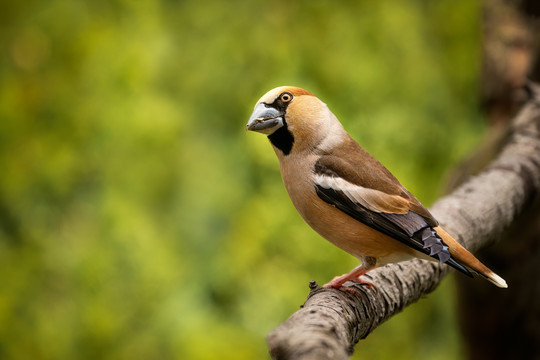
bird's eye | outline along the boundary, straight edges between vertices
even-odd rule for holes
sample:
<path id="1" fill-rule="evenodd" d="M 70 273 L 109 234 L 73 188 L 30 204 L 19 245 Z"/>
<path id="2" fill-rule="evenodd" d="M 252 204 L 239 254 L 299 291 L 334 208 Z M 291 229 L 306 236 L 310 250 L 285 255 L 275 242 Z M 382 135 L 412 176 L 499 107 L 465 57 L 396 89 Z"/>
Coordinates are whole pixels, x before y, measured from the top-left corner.
<path id="1" fill-rule="evenodd" d="M 289 93 L 284 93 L 280 95 L 280 98 L 282 102 L 286 103 L 291 101 L 292 99 L 292 95 Z"/>

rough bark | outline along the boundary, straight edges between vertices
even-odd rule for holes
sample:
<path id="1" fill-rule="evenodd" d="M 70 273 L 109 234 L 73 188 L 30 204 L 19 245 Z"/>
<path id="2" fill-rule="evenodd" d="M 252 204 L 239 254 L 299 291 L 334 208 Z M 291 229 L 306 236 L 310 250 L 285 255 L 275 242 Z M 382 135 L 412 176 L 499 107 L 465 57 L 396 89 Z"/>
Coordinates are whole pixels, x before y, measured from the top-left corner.
<path id="1" fill-rule="evenodd" d="M 303 307 L 266 337 L 273 359 L 346 359 L 353 351 L 354 345 L 369 334 L 380 324 L 429 292 L 433 291 L 450 270 L 448 266 L 420 260 L 410 261 L 388 265 L 369 272 L 365 277 L 377 287 L 370 289 L 355 285 L 358 295 L 353 295 L 342 291 L 321 289 L 313 281 L 310 285 L 311 291 Z M 430 210 L 448 232 L 473 252 L 497 239 L 508 229 L 529 213 L 537 206 L 540 189 L 540 86 L 529 83 L 528 92 L 532 96 L 514 120 L 498 157 L 481 173 L 463 184 L 452 193 L 435 203 Z M 513 284 L 509 282 L 510 290 L 496 289 L 503 292 L 510 292 Z M 470 282 L 481 282 L 486 281 L 479 278 Z"/>
<path id="2" fill-rule="evenodd" d="M 534 65 L 538 58 L 539 53 L 540 39 L 538 32 L 540 28 L 538 0 L 483 0 L 482 31 L 483 35 L 481 87 L 481 101 L 489 123 L 492 127 L 504 127 L 522 104 L 520 90 L 526 82 L 535 72 Z"/>
<path id="3" fill-rule="evenodd" d="M 528 211 L 528 215 L 523 217 L 508 230 L 497 244 L 480 250 L 477 255 L 499 271 L 512 286 L 510 292 L 501 292 L 484 284 L 477 284 L 457 276 L 459 322 L 464 341 L 464 347 L 469 359 L 540 359 L 540 274 L 537 267 L 540 262 L 540 212 Z M 489 128 L 485 144 L 480 148 L 455 171 L 450 186 L 455 187 L 469 177 L 479 172 L 497 153 L 505 139 L 505 130 L 511 121 L 516 109 L 522 104 L 522 90 L 527 78 L 536 81 L 540 81 L 540 3 L 536 0 L 484 0 L 483 32 L 484 36 L 482 91 L 483 104 Z"/>

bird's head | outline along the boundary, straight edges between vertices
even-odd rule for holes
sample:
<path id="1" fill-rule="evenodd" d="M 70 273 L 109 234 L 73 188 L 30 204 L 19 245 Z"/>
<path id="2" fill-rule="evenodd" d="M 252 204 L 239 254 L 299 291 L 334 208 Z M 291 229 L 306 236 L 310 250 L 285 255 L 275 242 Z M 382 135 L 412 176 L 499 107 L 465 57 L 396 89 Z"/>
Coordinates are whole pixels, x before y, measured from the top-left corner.
<path id="1" fill-rule="evenodd" d="M 254 131 L 266 134 L 274 147 L 280 150 L 285 156 L 292 152 L 312 149 L 325 145 L 325 139 L 344 136 L 345 132 L 339 122 L 324 103 L 311 93 L 301 88 L 290 86 L 283 86 L 272 89 L 268 92 L 256 103 L 255 108 L 246 126 L 247 130 Z"/>

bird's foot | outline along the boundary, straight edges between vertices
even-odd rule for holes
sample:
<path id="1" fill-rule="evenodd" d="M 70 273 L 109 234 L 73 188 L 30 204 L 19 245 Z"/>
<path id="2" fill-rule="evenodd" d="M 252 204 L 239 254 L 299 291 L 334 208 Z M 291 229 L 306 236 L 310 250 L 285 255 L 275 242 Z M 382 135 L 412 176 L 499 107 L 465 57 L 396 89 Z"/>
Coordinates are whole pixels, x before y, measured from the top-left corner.
<path id="1" fill-rule="evenodd" d="M 332 279 L 328 284 L 323 285 L 323 288 L 328 289 L 335 289 L 344 291 L 355 295 L 359 294 L 358 290 L 353 287 L 349 286 L 344 286 L 344 282 L 345 283 L 349 281 L 356 285 L 364 286 L 368 289 L 375 289 L 377 292 L 377 287 L 373 283 L 360 279 L 360 276 L 352 277 L 352 278 L 347 274 L 345 275 L 337 276 Z"/>

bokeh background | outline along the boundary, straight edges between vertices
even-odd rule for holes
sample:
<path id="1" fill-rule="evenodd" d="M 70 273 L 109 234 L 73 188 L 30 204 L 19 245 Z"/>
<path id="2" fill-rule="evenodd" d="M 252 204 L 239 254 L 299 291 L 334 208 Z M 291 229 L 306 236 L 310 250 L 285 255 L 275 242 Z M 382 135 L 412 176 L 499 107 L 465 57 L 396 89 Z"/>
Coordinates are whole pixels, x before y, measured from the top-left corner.
<path id="1" fill-rule="evenodd" d="M 441 194 L 446 174 L 481 138 L 485 127 L 478 108 L 478 83 L 480 64 L 480 5 L 474 0 L 299 1 L 135 1 L 31 0 L 0 4 L 0 359 L 255 359 L 268 357 L 264 336 L 299 307 L 305 299 L 311 278 L 323 283 L 357 265 L 356 260 L 324 241 L 304 223 L 290 202 L 281 182 L 277 159 L 264 136 L 243 130 L 256 100 L 272 87 L 286 84 L 305 87 L 327 103 L 349 132 L 428 206 Z M 354 358 L 460 359 L 462 353 L 454 306 L 454 287 L 451 277 L 435 292 L 383 325 L 357 347 Z"/>

